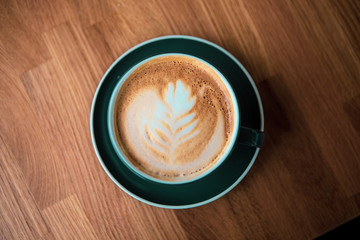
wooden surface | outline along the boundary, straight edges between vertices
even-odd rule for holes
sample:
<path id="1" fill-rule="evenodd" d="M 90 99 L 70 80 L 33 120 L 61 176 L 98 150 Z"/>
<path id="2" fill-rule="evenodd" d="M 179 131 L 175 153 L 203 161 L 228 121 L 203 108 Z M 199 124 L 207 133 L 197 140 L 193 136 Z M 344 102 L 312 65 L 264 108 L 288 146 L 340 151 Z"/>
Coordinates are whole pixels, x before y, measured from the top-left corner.
<path id="1" fill-rule="evenodd" d="M 121 0 L 3 1 L 0 6 L 0 239 L 311 239 L 328 231 L 360 214 L 360 0 L 282 1 L 278 0 L 210 1 L 139 1 Z M 184 34 L 204 38 L 224 47 L 243 63 L 253 77 L 259 89 L 264 105 L 267 141 L 252 169 L 242 182 L 228 194 L 213 203 L 193 209 L 181 210 L 168 210 L 149 206 L 132 198 L 119 189 L 102 170 L 92 147 L 89 128 L 90 107 L 96 87 L 107 68 L 113 61 L 132 46 L 151 38 L 169 34 Z"/>

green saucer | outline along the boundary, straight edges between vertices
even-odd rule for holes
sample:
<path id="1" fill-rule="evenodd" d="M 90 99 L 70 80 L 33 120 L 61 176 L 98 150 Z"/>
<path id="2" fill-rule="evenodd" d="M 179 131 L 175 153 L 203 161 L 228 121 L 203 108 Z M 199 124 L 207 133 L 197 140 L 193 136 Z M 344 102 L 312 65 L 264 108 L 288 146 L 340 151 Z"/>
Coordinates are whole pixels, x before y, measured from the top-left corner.
<path id="1" fill-rule="evenodd" d="M 220 47 L 208 41 L 195 37 L 175 35 L 155 38 L 138 45 L 126 52 L 113 63 L 104 75 L 95 93 L 92 105 L 90 127 L 93 145 L 98 158 L 105 171 L 118 187 L 136 199 L 148 204 L 159 207 L 176 209 L 196 207 L 218 199 L 236 186 L 245 176 L 253 164 L 258 154 L 259 149 L 238 144 L 234 146 L 233 150 L 226 160 L 216 169 L 211 173 L 197 181 L 184 184 L 162 184 L 141 177 L 128 168 L 118 157 L 112 146 L 107 129 L 107 110 L 112 91 L 120 78 L 133 66 L 143 60 L 155 55 L 166 53 L 182 53 L 192 55 L 207 61 L 219 70 L 227 79 L 235 92 L 241 111 L 241 125 L 245 127 L 262 130 L 264 120 L 261 100 L 253 80 L 242 65 L 229 53 Z"/>

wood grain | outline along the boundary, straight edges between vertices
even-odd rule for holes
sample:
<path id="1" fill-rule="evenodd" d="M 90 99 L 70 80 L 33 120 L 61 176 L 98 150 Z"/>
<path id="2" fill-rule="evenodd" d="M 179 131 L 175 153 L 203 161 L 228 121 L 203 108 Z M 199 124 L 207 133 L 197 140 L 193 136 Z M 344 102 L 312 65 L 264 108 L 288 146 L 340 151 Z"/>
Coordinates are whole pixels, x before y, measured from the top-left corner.
<path id="1" fill-rule="evenodd" d="M 49 0 L 26 1 L 17 0 L 0 2 L 0 196 L 0 239 L 273 239 L 313 239 L 360 214 L 360 32 L 360 4 L 358 0 L 336 1 L 208 0 L 183 1 L 77 0 Z M 133 199 L 113 184 L 99 164 L 92 147 L 89 129 L 89 118 L 92 99 L 97 85 L 110 64 L 132 46 L 151 38 L 171 34 L 185 34 L 204 38 L 222 46 L 233 54 L 249 71 L 258 86 L 264 105 L 267 140 L 255 164 L 247 176 L 235 189 L 215 202 L 194 209 L 170 210 L 153 207 Z"/>
<path id="2" fill-rule="evenodd" d="M 46 223 L 32 196 L 31 192 L 29 190 L 22 174 L 17 167 L 15 163 L 15 158 L 6 145 L 2 138 L 0 138 L 2 148 L 0 154 L 0 178 L 1 182 L 0 189 L 1 204 L 0 219 L 0 235 L 3 237 L 7 236 L 8 237 L 12 236 L 15 239 L 33 239 L 40 238 L 49 231 Z"/>
<path id="3" fill-rule="evenodd" d="M 48 224 L 51 231 L 54 235 L 55 239 L 97 239 L 94 230 L 91 225 L 76 196 L 73 195 L 43 210 L 43 214 Z"/>

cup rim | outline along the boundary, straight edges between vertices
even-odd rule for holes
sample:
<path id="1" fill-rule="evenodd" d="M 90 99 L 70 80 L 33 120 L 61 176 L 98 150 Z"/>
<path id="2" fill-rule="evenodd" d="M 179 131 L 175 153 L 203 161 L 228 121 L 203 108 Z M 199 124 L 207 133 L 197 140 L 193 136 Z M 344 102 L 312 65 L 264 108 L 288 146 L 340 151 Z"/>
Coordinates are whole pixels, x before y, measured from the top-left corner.
<path id="1" fill-rule="evenodd" d="M 116 153 L 120 159 L 127 167 L 140 176 L 149 180 L 163 184 L 184 184 L 196 181 L 206 176 L 212 172 L 217 168 L 227 159 L 229 155 L 232 151 L 235 145 L 241 123 L 241 111 L 238 102 L 237 98 L 230 83 L 220 71 L 215 67 L 207 61 L 195 56 L 189 54 L 179 53 L 173 52 L 175 53 L 168 53 L 158 54 L 145 59 L 139 62 L 133 66 L 120 78 L 118 82 L 115 86 L 111 94 L 107 112 L 108 116 L 108 120 L 107 125 L 111 143 Z M 202 62 L 207 65 L 218 75 L 228 91 L 230 95 L 234 110 L 234 128 L 230 140 L 222 154 L 219 160 L 212 166 L 204 172 L 192 178 L 184 180 L 178 181 L 168 181 L 159 179 L 149 175 L 136 168 L 128 159 L 123 152 L 121 148 L 118 143 L 115 132 L 114 121 L 114 106 L 119 92 L 123 84 L 132 73 L 139 67 L 147 62 L 159 57 L 163 57 L 164 56 L 183 56 L 195 59 Z"/>
<path id="2" fill-rule="evenodd" d="M 207 204 L 220 198 L 229 192 L 242 181 L 245 176 L 246 176 L 253 165 L 261 148 L 256 148 L 248 165 L 246 168 L 232 184 L 228 186 L 221 192 L 205 200 L 187 204 L 182 204 L 174 205 L 163 203 L 157 203 L 138 195 L 130 190 L 120 182 L 118 180 L 110 171 L 102 158 L 102 154 L 97 142 L 95 135 L 94 115 L 99 95 L 108 76 L 113 67 L 135 50 L 154 42 L 165 40 L 178 39 L 190 40 L 202 43 L 210 46 L 218 50 L 224 54 L 236 64 L 246 76 L 254 92 L 255 96 L 258 101 L 257 105 L 260 116 L 260 130 L 264 131 L 264 115 L 262 102 L 257 88 L 252 78 L 244 67 L 233 55 L 223 48 L 216 44 L 207 40 L 197 37 L 182 35 L 166 35 L 164 36 L 156 37 L 145 41 L 138 44 L 128 50 L 116 59 L 108 68 L 101 79 L 96 89 L 92 102 L 90 114 L 90 131 L 92 143 L 95 153 L 100 164 L 105 172 L 114 183 L 123 191 L 135 199 L 139 201 L 156 207 L 170 209 L 184 209 L 196 207 Z"/>

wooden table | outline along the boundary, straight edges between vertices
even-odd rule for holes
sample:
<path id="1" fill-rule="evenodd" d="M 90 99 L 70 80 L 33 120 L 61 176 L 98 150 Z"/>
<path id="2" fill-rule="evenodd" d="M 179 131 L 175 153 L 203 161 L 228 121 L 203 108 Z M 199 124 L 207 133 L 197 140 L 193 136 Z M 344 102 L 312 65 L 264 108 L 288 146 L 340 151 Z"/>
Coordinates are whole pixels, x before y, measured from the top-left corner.
<path id="1" fill-rule="evenodd" d="M 1 1 L 0 12 L 0 239 L 257 239 L 312 239 L 353 218 L 360 215 L 360 3 L 356 0 L 282 1 L 278 0 L 208 1 L 136 1 L 124 0 L 88 1 L 84 0 L 20 1 Z M 133 199 L 117 187 L 101 168 L 92 146 L 89 127 L 90 108 L 95 90 L 103 74 L 113 61 L 131 47 L 147 39 L 170 34 L 184 34 L 204 38 L 222 46 L 233 54 L 248 69 L 259 89 L 264 105 L 267 141 L 252 169 L 242 182 L 225 196 L 209 204 L 194 209 L 170 210 L 150 206 Z"/>

